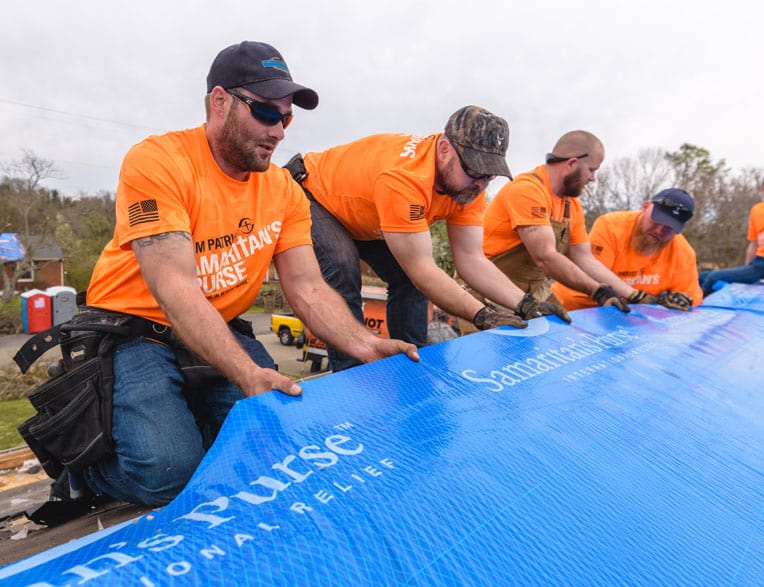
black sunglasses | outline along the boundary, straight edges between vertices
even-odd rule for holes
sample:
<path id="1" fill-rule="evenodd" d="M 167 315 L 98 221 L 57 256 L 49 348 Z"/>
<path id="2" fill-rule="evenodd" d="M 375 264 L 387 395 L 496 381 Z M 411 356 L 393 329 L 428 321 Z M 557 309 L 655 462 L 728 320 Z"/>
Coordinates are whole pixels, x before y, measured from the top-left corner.
<path id="1" fill-rule="evenodd" d="M 588 153 L 583 154 L 564 157 L 562 156 L 558 156 L 553 153 L 547 153 L 545 160 L 547 164 L 559 163 L 567 161 L 570 159 L 582 159 L 588 157 Z"/>
<path id="2" fill-rule="evenodd" d="M 234 90 L 226 89 L 226 92 L 245 103 L 248 106 L 252 116 L 259 122 L 264 125 L 270 127 L 275 126 L 280 122 L 284 129 L 288 127 L 293 118 L 293 114 L 282 114 L 276 107 L 257 101 L 242 94 Z"/>
<path id="3" fill-rule="evenodd" d="M 463 170 L 467 176 L 476 181 L 495 178 L 495 174 L 482 174 L 475 171 L 470 168 L 463 160 L 459 150 L 454 147 L 454 151 L 456 152 L 458 159 Z"/>
<path id="4" fill-rule="evenodd" d="M 662 199 L 652 200 L 652 203 L 666 209 L 681 222 L 687 222 L 693 215 L 693 210 L 690 209 L 682 203 L 674 201 L 670 198 L 660 198 Z"/>

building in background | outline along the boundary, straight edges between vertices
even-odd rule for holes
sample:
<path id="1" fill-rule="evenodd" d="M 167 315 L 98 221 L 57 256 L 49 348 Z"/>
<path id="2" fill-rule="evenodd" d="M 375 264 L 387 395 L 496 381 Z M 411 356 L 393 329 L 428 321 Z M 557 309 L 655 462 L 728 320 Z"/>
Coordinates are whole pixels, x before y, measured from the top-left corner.
<path id="1" fill-rule="evenodd" d="M 60 286 L 64 285 L 64 257 L 63 252 L 56 244 L 39 244 L 39 237 L 31 237 L 30 247 L 33 256 L 31 268 L 18 278 L 15 288 L 17 293 L 21 293 L 33 289 L 45 290 L 49 287 Z M 10 277 L 18 265 L 24 258 L 26 251 L 16 233 L 2 233 L 0 237 L 0 261 L 6 274 Z"/>

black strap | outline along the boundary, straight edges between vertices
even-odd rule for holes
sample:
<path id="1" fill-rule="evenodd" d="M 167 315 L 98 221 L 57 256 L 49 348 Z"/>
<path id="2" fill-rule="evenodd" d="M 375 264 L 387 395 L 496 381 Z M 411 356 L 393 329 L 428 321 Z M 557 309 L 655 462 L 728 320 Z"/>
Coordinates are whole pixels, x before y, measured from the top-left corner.
<path id="1" fill-rule="evenodd" d="M 91 331 L 117 335 L 126 338 L 143 337 L 157 341 L 170 346 L 179 344 L 179 340 L 174 335 L 170 327 L 139 317 L 87 307 L 82 309 L 92 314 L 93 321 L 71 321 L 60 324 L 34 335 L 21 346 L 13 358 L 22 373 L 26 373 L 39 357 L 62 342 L 62 338 L 73 332 Z M 104 317 L 121 318 L 116 324 L 113 320 L 100 319 Z"/>
<path id="2" fill-rule="evenodd" d="M 283 167 L 288 170 L 295 181 L 302 183 L 308 176 L 301 153 L 296 153 Z"/>
<path id="3" fill-rule="evenodd" d="M 22 373 L 26 373 L 27 371 L 38 358 L 47 351 L 60 344 L 60 335 L 61 325 L 58 325 L 36 334 L 24 343 L 16 353 L 13 358 L 19 367 Z"/>
<path id="4" fill-rule="evenodd" d="M 131 337 L 142 337 L 157 341 L 170 346 L 180 344 L 180 340 L 175 335 L 171 327 L 161 324 L 139 317 L 133 317 L 130 323 Z"/>
<path id="5" fill-rule="evenodd" d="M 26 373 L 36 360 L 46 352 L 61 343 L 63 337 L 72 332 L 83 331 L 101 332 L 127 338 L 143 337 L 173 347 L 183 347 L 183 344 L 170 327 L 141 317 L 103 310 L 85 307 L 81 310 L 93 313 L 94 321 L 71 321 L 57 325 L 51 328 L 36 334 L 26 341 L 13 357 L 22 373 Z M 255 338 L 251 322 L 238 317 L 228 323 L 231 328 L 248 337 Z M 117 324 L 108 320 L 99 320 L 98 316 L 129 318 Z"/>

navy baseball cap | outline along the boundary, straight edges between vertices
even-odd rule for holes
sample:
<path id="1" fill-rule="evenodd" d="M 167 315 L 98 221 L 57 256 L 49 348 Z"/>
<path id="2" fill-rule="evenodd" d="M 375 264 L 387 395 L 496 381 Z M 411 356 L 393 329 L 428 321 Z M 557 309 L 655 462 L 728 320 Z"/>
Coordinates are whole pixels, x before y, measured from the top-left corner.
<path id="1" fill-rule="evenodd" d="M 270 45 L 260 42 L 244 41 L 239 44 L 230 46 L 222 50 L 213 61 L 207 79 L 207 93 L 209 94 L 216 85 L 228 89 L 242 87 L 261 97 L 268 99 L 279 99 L 292 95 L 294 104 L 310 111 L 318 105 L 318 95 L 313 89 L 294 83 L 286 63 L 278 51 Z"/>
<path id="2" fill-rule="evenodd" d="M 694 211 L 694 201 L 691 195 L 687 191 L 677 188 L 670 188 L 661 191 L 652 197 L 653 209 L 651 214 L 651 218 L 654 222 L 668 226 L 678 233 L 682 231 L 685 223 L 692 218 Z"/>

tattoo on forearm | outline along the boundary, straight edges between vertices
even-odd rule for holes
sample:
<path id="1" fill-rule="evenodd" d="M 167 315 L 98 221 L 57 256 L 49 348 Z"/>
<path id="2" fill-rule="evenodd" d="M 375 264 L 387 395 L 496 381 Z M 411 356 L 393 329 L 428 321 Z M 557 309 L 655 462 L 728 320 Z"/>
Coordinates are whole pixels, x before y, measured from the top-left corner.
<path id="1" fill-rule="evenodd" d="M 189 233 L 178 231 L 173 231 L 149 236 L 147 237 L 136 239 L 133 241 L 136 245 L 144 248 L 152 245 L 158 242 L 177 237 L 181 238 L 187 241 L 191 242 L 191 237 Z"/>

